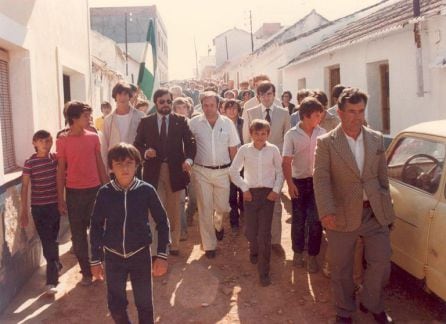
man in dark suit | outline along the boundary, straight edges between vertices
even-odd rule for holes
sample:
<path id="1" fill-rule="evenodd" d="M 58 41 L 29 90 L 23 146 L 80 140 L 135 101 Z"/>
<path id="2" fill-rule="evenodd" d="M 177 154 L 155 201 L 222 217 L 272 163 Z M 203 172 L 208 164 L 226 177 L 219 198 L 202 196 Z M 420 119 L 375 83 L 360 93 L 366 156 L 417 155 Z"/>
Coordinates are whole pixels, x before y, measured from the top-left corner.
<path id="1" fill-rule="evenodd" d="M 389 278 L 391 250 L 389 232 L 389 226 L 395 218 L 390 195 L 383 135 L 364 126 L 364 115 L 368 97 L 364 92 L 354 88 L 346 88 L 338 99 L 338 112 L 342 123 L 328 133 L 318 138 L 315 158 L 314 175 L 314 189 L 319 217 L 327 232 L 332 286 L 337 314 L 336 323 L 352 323 L 351 315 L 356 309 L 353 276 L 353 265 L 355 245 L 359 236 L 363 239 L 367 266 L 364 275 L 363 289 L 360 295 L 360 309 L 365 312 L 370 311 L 378 323 L 392 323 L 390 316 L 385 312 L 383 301 L 383 287 Z"/>
<path id="2" fill-rule="evenodd" d="M 171 240 L 170 255 L 179 255 L 179 243 L 181 231 L 180 218 L 180 207 L 181 191 L 185 189 L 190 180 L 191 167 L 196 153 L 196 145 L 194 136 L 191 132 L 186 118 L 172 112 L 172 94 L 166 89 L 158 89 L 153 96 L 156 109 L 156 113 L 142 119 L 138 127 L 134 145 L 139 149 L 144 160 L 143 165 L 143 180 L 151 184 L 155 187 L 168 215 L 171 228 Z"/>

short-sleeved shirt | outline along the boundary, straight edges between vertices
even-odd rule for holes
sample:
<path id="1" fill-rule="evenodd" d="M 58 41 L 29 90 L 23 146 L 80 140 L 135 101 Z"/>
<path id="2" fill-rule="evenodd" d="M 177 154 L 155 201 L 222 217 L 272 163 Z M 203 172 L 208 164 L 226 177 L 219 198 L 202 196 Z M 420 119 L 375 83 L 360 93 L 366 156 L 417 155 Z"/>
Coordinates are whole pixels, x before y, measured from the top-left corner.
<path id="1" fill-rule="evenodd" d="M 65 159 L 67 168 L 66 173 L 66 187 L 73 189 L 84 189 L 96 187 L 100 185 L 100 181 L 95 154 L 100 153 L 100 146 L 98 134 L 85 130 L 83 135 L 77 136 L 68 135 L 63 135 L 58 138 L 56 142 L 57 156 L 58 159 L 63 158 Z"/>
<path id="2" fill-rule="evenodd" d="M 31 205 L 44 205 L 58 203 L 57 194 L 57 186 L 56 182 L 57 176 L 57 159 L 55 153 L 51 153 L 45 157 L 37 157 L 37 154 L 33 154 L 30 158 L 25 161 L 23 169 L 23 175 L 29 176 L 31 181 Z"/>
<path id="3" fill-rule="evenodd" d="M 204 114 L 195 117 L 190 120 L 190 128 L 196 139 L 197 151 L 194 161 L 197 164 L 207 166 L 219 166 L 229 164 L 231 161 L 228 149 L 230 147 L 236 147 L 241 143 L 234 123 L 227 117 L 219 115 L 213 128 L 209 123 Z"/>
<path id="4" fill-rule="evenodd" d="M 313 176 L 314 163 L 315 157 L 315 150 L 317 142 L 317 137 L 326 133 L 325 129 L 319 126 L 314 129 L 311 137 L 300 127 L 301 121 L 296 126 L 292 128 L 286 133 L 284 138 L 283 155 L 285 157 L 293 157 L 292 168 L 292 177 L 298 179 L 308 178 Z"/>

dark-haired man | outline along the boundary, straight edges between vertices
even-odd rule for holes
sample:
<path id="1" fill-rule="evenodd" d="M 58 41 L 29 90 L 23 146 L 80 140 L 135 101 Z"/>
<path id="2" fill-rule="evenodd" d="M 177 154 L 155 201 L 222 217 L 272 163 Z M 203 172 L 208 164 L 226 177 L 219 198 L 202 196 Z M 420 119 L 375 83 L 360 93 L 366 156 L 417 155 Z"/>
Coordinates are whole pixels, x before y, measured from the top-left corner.
<path id="1" fill-rule="evenodd" d="M 384 310 L 383 287 L 389 279 L 391 251 L 389 233 L 389 227 L 395 218 L 390 195 L 383 135 L 364 126 L 365 110 L 368 98 L 365 93 L 355 88 L 346 88 L 341 94 L 338 101 L 338 113 L 342 123 L 327 134 L 320 137 L 317 142 L 314 175 L 314 188 L 320 220 L 326 230 L 329 243 L 329 254 L 331 269 L 331 282 L 334 295 L 338 323 L 352 323 L 351 315 L 356 309 L 353 274 L 354 251 L 357 238 L 362 236 L 365 248 L 365 258 L 368 266 L 364 274 L 363 289 L 360 295 L 360 310 L 371 312 L 378 323 L 391 323 L 392 320 Z"/>
<path id="2" fill-rule="evenodd" d="M 172 112 L 172 94 L 166 89 L 159 89 L 154 92 L 153 99 L 157 113 L 142 119 L 138 128 L 134 144 L 140 152 L 143 159 L 143 180 L 149 183 L 155 187 L 166 210 L 170 223 L 172 240 L 170 250 L 170 255 L 178 255 L 181 230 L 180 215 L 180 204 L 181 194 L 189 182 L 191 169 L 196 152 L 195 140 L 189 128 L 187 118 Z M 155 234 L 155 228 L 151 228 Z"/>

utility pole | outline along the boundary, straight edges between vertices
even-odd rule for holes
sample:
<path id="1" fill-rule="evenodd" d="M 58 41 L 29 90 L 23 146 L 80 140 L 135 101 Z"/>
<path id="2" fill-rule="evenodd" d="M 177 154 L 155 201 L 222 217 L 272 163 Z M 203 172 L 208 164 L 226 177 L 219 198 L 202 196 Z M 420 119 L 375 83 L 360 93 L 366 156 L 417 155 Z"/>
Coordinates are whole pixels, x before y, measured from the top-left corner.
<path id="1" fill-rule="evenodd" d="M 228 45 L 227 37 L 225 34 L 225 39 L 226 55 L 226 60 L 229 61 Z"/>
<path id="2" fill-rule="evenodd" d="M 252 54 L 254 51 L 254 43 L 253 38 L 252 23 L 252 13 L 250 9 L 249 13 L 250 19 L 250 30 L 251 42 Z"/>
<path id="3" fill-rule="evenodd" d="M 126 76 L 128 76 L 128 47 L 127 30 L 127 24 L 128 14 L 129 13 L 125 12 L 125 51 L 126 69 Z"/>
<path id="4" fill-rule="evenodd" d="M 199 78 L 198 71 L 199 73 L 198 64 L 197 50 L 195 37 L 194 36 L 194 41 L 195 55 L 196 71 L 196 79 L 198 80 Z"/>

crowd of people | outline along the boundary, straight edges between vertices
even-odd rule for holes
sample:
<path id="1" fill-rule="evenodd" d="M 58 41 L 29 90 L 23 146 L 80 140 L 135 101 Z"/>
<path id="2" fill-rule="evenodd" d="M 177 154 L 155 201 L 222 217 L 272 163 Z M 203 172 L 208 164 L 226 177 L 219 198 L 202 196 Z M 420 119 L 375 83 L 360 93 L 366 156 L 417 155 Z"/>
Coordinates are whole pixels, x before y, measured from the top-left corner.
<path id="1" fill-rule="evenodd" d="M 181 241 L 187 239 L 187 228 L 197 221 L 205 257 L 212 259 L 218 256 L 218 243 L 225 235 L 224 219 L 228 216 L 232 234 L 237 235 L 242 228 L 249 243 L 249 262 L 256 265 L 260 286 L 271 285 L 270 268 L 271 251 L 284 258 L 285 252 L 282 246 L 282 188 L 285 181 L 292 204 L 291 235 L 294 267 L 305 267 L 310 274 L 321 270 L 317 260 L 324 234 L 329 242 L 322 271 L 331 278 L 337 323 L 351 323 L 356 307 L 355 294 L 359 295 L 361 311 L 372 313 L 377 323 L 391 323 L 392 319 L 384 310 L 382 289 L 390 275 L 390 254 L 389 229 L 394 217 L 389 191 L 382 134 L 366 127 L 365 112 L 368 96 L 360 89 L 336 85 L 330 95 L 337 104 L 328 108 L 329 97 L 319 89 L 298 90 L 296 106 L 292 102 L 292 92 L 284 91 L 278 100 L 275 86 L 266 75 L 258 75 L 248 82 L 240 82 L 240 89 L 231 89 L 224 83 L 195 81 L 156 90 L 153 95 L 153 108 L 147 100 L 140 100 L 134 87 L 124 82 L 117 83 L 112 92 L 115 109 L 106 101 L 101 106 L 102 117 L 92 122 L 92 108 L 84 102 L 72 101 L 67 103 L 64 110 L 67 126 L 56 135 L 56 153 L 51 153 L 52 135 L 43 129 L 35 133 L 32 142 L 36 152 L 24 164 L 23 175 L 21 225 L 28 226 L 28 190 L 31 186 L 31 211 L 47 263 L 47 294 L 57 294 L 58 272 L 62 266 L 59 259 L 57 238 L 60 215 L 68 215 L 73 246 L 82 274 L 81 285 L 88 286 L 95 280 L 106 280 L 109 311 L 116 323 L 129 323 L 125 288 L 128 276 L 131 281 L 140 323 L 153 323 L 151 275 L 163 276 L 168 268 L 168 258 L 181 255 Z"/>

